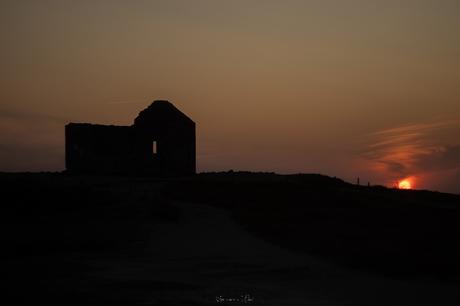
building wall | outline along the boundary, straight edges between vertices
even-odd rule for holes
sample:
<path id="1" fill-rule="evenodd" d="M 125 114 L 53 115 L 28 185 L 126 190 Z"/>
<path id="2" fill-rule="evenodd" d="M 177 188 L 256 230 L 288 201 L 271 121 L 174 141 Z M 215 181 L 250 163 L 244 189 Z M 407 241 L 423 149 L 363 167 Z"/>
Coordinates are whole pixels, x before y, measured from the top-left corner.
<path id="1" fill-rule="evenodd" d="M 87 124 L 79 124 L 71 123 L 65 126 L 66 146 L 66 170 L 71 173 L 127 175 L 172 176 L 193 175 L 196 171 L 195 125 L 182 125 L 178 124 L 173 127 L 151 129 L 144 126 L 110 126 Z M 153 151 L 153 141 L 156 141 L 156 155 Z"/>
<path id="2" fill-rule="evenodd" d="M 78 173 L 105 174 L 116 174 L 129 172 L 135 162 L 136 150 L 131 127 L 109 126 L 86 124 L 71 124 L 66 125 L 65 129 L 66 137 L 66 168 L 69 172 Z"/>

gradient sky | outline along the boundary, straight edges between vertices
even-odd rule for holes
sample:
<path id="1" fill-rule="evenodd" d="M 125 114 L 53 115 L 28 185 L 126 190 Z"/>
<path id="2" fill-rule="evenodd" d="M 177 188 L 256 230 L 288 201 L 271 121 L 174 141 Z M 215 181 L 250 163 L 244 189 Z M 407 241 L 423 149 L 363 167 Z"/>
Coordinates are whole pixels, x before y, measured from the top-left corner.
<path id="1" fill-rule="evenodd" d="M 107 1 L 19 1 L 0 1 L 0 171 L 62 170 L 64 166 L 64 124 L 70 121 L 130 125 L 139 111 L 156 99 L 168 99 L 197 122 L 198 171 L 233 170 L 275 171 L 281 173 L 313 172 L 336 176 L 352 182 L 359 176 L 364 183 L 391 185 L 408 176 L 416 187 L 460 193 L 460 0 L 347 0 L 279 0 Z"/>

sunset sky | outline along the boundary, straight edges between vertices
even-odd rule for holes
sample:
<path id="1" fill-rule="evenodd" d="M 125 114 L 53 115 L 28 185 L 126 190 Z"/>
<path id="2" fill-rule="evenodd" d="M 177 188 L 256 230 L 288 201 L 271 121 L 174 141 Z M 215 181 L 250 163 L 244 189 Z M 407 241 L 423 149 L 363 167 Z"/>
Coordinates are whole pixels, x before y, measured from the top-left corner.
<path id="1" fill-rule="evenodd" d="M 319 173 L 339 177 L 354 183 L 359 175 L 362 183 L 391 185 L 408 178 L 416 188 L 460 193 L 460 0 L 282 0 L 257 0 L 73 1 L 0 1 L 0 171 L 58 171 L 64 169 L 64 124 L 72 122 L 130 125 L 139 112 L 156 99 L 168 99 L 197 123 L 197 171 L 237 170 Z"/>

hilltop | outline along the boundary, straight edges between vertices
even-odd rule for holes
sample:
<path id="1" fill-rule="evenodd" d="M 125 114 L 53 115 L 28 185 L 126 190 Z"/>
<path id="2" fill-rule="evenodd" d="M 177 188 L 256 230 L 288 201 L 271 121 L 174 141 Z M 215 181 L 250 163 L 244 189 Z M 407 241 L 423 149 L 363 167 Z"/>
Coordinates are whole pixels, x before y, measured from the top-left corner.
<path id="1" fill-rule="evenodd" d="M 339 179 L 316 174 L 278 175 L 271 173 L 230 172 L 202 174 L 190 180 L 176 181 L 172 186 L 181 192 L 171 192 L 170 196 L 183 201 L 192 201 L 226 208 L 232 211 L 236 219 L 251 232 L 283 247 L 304 252 L 348 266 L 393 276 L 422 277 L 429 275 L 442 278 L 457 279 L 460 274 L 460 265 L 456 262 L 460 254 L 460 249 L 455 242 L 460 233 L 458 222 L 460 218 L 460 196 L 456 195 L 424 190 L 405 190 L 375 186 L 359 186 L 347 183 Z"/>
<path id="2" fill-rule="evenodd" d="M 460 277 L 459 250 L 456 241 L 459 236 L 460 196 L 428 191 L 390 189 L 380 186 L 370 187 L 353 185 L 336 178 L 315 174 L 279 175 L 272 173 L 225 172 L 201 174 L 187 178 L 154 179 L 143 177 L 112 177 L 72 176 L 58 173 L 0 174 L 2 201 L 2 237 L 7 265 L 6 274 L 15 298 L 59 301 L 74 296 L 68 305 L 82 305 L 89 301 L 101 305 L 132 305 L 150 300 L 155 305 L 213 305 L 212 295 L 223 291 L 231 293 L 242 287 L 265 299 L 265 306 L 280 299 L 268 293 L 288 291 L 299 296 L 297 302 L 320 298 L 313 293 L 319 285 L 324 295 L 331 299 L 330 305 L 351 302 L 367 305 L 373 294 L 361 294 L 359 288 L 367 286 L 370 291 L 381 285 L 387 288 L 385 304 L 379 297 L 381 305 L 390 305 L 394 297 L 415 305 L 432 298 L 440 305 L 453 305 L 460 300 L 456 288 Z M 399 292 L 399 281 L 408 282 L 410 291 Z M 411 291 L 424 291 L 416 299 Z M 179 291 L 183 300 L 173 300 Z M 34 293 L 23 295 L 24 289 Z"/>

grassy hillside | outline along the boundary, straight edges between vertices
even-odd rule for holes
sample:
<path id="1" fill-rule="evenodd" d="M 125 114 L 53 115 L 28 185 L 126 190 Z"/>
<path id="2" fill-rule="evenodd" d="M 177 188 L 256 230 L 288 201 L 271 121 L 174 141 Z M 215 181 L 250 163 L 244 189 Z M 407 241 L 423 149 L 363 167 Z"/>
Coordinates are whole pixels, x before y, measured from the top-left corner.
<path id="1" fill-rule="evenodd" d="M 79 251 L 108 251 L 118 249 L 139 241 L 145 233 L 143 227 L 161 220 L 175 219 L 177 213 L 169 204 L 167 199 L 160 195 L 161 182 L 153 180 L 115 178 L 105 177 L 72 177 L 59 174 L 2 174 L 0 178 L 2 201 L 2 225 L 9 229 L 3 233 L 2 241 L 8 245 L 7 256 L 17 257 L 54 252 Z"/>
<path id="2" fill-rule="evenodd" d="M 156 224 L 180 222 L 182 211 L 172 204 L 177 202 L 206 204 L 229 210 L 237 221 L 253 235 L 288 249 L 306 253 L 334 263 L 372 273 L 407 279 L 437 279 L 452 282 L 460 281 L 460 249 L 458 241 L 460 234 L 460 196 L 426 191 L 413 191 L 351 185 L 338 179 L 319 175 L 279 175 L 268 173 L 227 172 L 202 174 L 189 178 L 169 179 L 69 176 L 62 174 L 0 174 L 2 241 L 6 268 L 4 272 L 10 284 L 10 293 L 17 291 L 17 296 L 27 299 L 37 299 L 41 296 L 52 297 L 57 300 L 70 297 L 77 288 L 81 300 L 75 299 L 65 304 L 81 305 L 90 295 L 96 305 L 123 305 L 122 298 L 131 299 L 142 294 L 151 294 L 153 288 L 159 292 L 181 288 L 168 283 L 134 284 L 126 281 L 108 285 L 106 279 L 94 276 L 95 269 L 103 269 L 106 262 L 126 267 L 140 261 L 154 261 L 154 255 L 145 253 L 148 246 L 155 247 L 150 238 Z M 31 294 L 23 295 L 25 287 Z"/>
<path id="3" fill-rule="evenodd" d="M 397 277 L 432 277 L 453 280 L 460 279 L 460 248 L 459 244 L 460 230 L 460 196 L 427 191 L 423 191 L 388 189 L 380 186 L 372 187 L 351 185 L 338 179 L 319 175 L 287 175 L 239 173 L 211 173 L 200 175 L 192 179 L 177 181 L 169 185 L 169 196 L 177 200 L 201 202 L 224 207 L 233 211 L 235 217 L 250 231 L 286 248 L 303 251 L 345 265 Z"/>
<path id="4" fill-rule="evenodd" d="M 122 267 L 131 264 L 144 256 L 144 250 L 150 245 L 149 237 L 155 225 L 161 222 L 175 222 L 180 214 L 160 193 L 162 183 L 154 180 L 100 177 L 71 177 L 60 174 L 43 174 L 0 174 L 1 211 L 1 236 L 3 255 L 3 276 L 8 281 L 7 294 L 14 305 L 135 305 L 135 301 L 147 293 L 147 285 L 140 281 L 121 280 L 116 282 L 106 278 L 104 274 L 114 273 L 109 269 L 104 273 L 108 264 Z M 157 288 L 168 288 L 166 284 L 150 282 L 149 292 Z"/>

